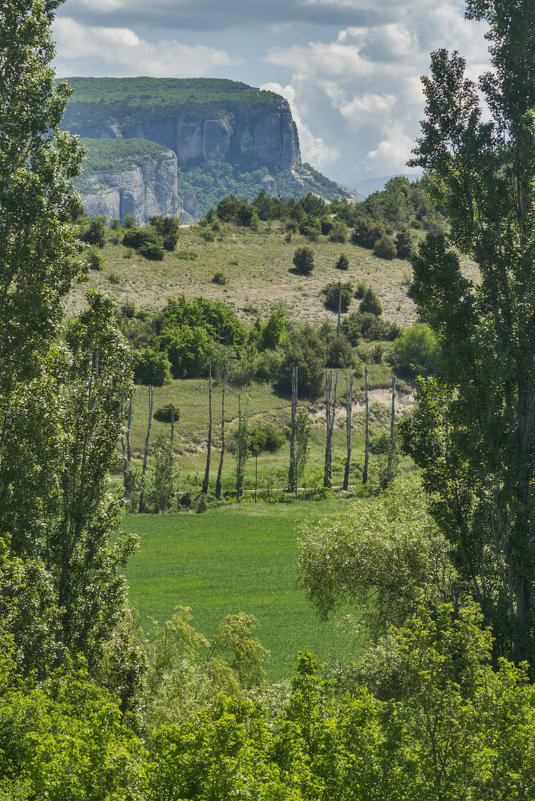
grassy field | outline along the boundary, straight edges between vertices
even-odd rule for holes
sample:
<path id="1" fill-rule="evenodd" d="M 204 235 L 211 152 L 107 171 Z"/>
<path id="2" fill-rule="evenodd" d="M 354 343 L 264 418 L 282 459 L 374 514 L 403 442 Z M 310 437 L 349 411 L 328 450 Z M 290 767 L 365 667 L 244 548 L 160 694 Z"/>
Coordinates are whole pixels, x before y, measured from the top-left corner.
<path id="1" fill-rule="evenodd" d="M 130 562 L 127 573 L 131 600 L 140 613 L 142 624 L 148 624 L 150 616 L 163 623 L 177 605 L 191 606 L 193 613 L 193 625 L 207 636 L 212 634 L 224 616 L 241 611 L 255 615 L 259 623 L 256 635 L 272 654 L 266 668 L 268 680 L 274 681 L 290 677 L 295 667 L 295 658 L 298 650 L 311 650 L 323 663 L 347 658 L 359 644 L 347 637 L 338 623 L 344 617 L 341 613 L 327 623 L 321 622 L 308 602 L 298 580 L 297 551 L 298 526 L 301 521 L 319 519 L 344 509 L 348 501 L 325 500 L 320 502 L 226 506 L 211 510 L 201 515 L 185 514 L 126 516 L 124 528 L 138 534 L 141 546 Z"/>
<path id="2" fill-rule="evenodd" d="M 161 262 L 149 261 L 119 244 L 112 244 L 114 232 L 108 232 L 108 242 L 102 252 L 106 269 L 90 274 L 89 285 L 100 287 L 120 303 L 134 302 L 137 308 L 152 309 L 163 307 L 169 297 L 184 292 L 189 299 L 201 295 L 226 302 L 246 321 L 253 322 L 256 316 L 266 317 L 276 302 L 284 301 L 289 318 L 319 323 L 325 320 L 335 321 L 336 314 L 324 308 L 321 291 L 328 282 L 340 279 L 352 282 L 355 288 L 358 281 L 363 281 L 377 292 L 383 306 L 385 319 L 408 326 L 416 320 L 414 304 L 407 291 L 411 275 L 409 262 L 402 260 L 385 261 L 374 256 L 370 250 L 349 243 L 341 244 L 329 242 L 324 236 L 315 244 L 300 235 L 294 235 L 291 242 L 285 241 L 286 235 L 279 223 L 262 224 L 259 232 L 224 224 L 213 242 L 208 242 L 202 237 L 205 230 L 199 226 L 182 227 L 176 252 L 167 253 Z M 316 267 L 310 276 L 300 276 L 292 272 L 295 248 L 306 244 L 313 248 Z M 69 306 L 71 312 L 80 307 L 88 284 L 77 287 L 71 296 Z M 335 264 L 342 253 L 348 257 L 350 268 L 346 271 L 337 270 Z M 211 281 L 216 271 L 222 271 L 227 278 L 227 285 L 217 285 Z M 196 253 L 195 260 L 180 258 L 185 252 Z M 356 310 L 358 301 L 353 301 L 349 311 Z"/>

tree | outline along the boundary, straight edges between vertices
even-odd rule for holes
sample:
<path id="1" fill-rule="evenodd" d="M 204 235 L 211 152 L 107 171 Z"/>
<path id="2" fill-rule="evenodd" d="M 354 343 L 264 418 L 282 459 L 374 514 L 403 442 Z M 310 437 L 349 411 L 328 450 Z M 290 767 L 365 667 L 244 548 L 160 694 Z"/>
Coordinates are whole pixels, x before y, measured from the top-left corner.
<path id="1" fill-rule="evenodd" d="M 309 247 L 304 246 L 295 250 L 293 261 L 296 271 L 301 274 L 307 275 L 311 273 L 314 267 L 314 257 L 312 249 Z"/>
<path id="2" fill-rule="evenodd" d="M 111 302 L 97 295 L 90 296 L 87 310 L 69 324 L 62 337 L 63 300 L 75 279 L 84 273 L 79 247 L 71 221 L 79 201 L 72 193 L 72 179 L 78 172 L 82 154 L 77 141 L 58 129 L 69 90 L 65 84 L 56 84 L 49 63 L 54 54 L 49 31 L 58 2 L 4 2 L 0 11 L 0 249 L 2 265 L 0 283 L 0 533 L 10 564 L 22 566 L 19 583 L 2 580 L 1 592 L 4 616 L 13 635 L 18 665 L 43 674 L 55 663 L 61 662 L 66 651 L 83 653 L 92 669 L 99 660 L 102 646 L 124 613 L 125 585 L 120 570 L 133 543 L 119 532 L 119 508 L 108 492 L 107 477 L 122 426 L 122 407 L 130 392 L 129 351 L 115 327 Z M 20 601 L 30 599 L 31 616 Z"/>
<path id="3" fill-rule="evenodd" d="M 153 505 L 156 512 L 161 513 L 168 511 L 171 507 L 177 490 L 178 472 L 172 443 L 167 436 L 161 435 L 156 442 L 154 449 L 154 466 L 150 480 L 149 495 L 150 501 Z"/>
<path id="4" fill-rule="evenodd" d="M 401 336 L 395 339 L 388 359 L 394 370 L 401 376 L 413 380 L 418 376 L 426 376 L 433 373 L 437 365 L 438 347 L 436 338 L 430 327 L 424 323 L 419 323 L 405 330 Z"/>
<path id="5" fill-rule="evenodd" d="M 385 233 L 376 241 L 373 248 L 373 252 L 375 256 L 388 260 L 391 260 L 397 256 L 396 245 L 392 237 L 389 236 Z"/>
<path id="6" fill-rule="evenodd" d="M 382 306 L 375 292 L 369 286 L 366 290 L 359 306 L 359 310 L 361 314 L 369 313 L 379 317 L 382 313 Z"/>
<path id="7" fill-rule="evenodd" d="M 292 369 L 296 364 L 299 368 L 299 396 L 314 398 L 321 394 L 324 380 L 324 368 L 326 356 L 325 348 L 316 331 L 309 324 L 288 332 L 288 337 L 284 347 L 284 355 L 275 379 L 276 385 L 283 392 L 290 393 L 292 385 Z"/>
<path id="8" fill-rule="evenodd" d="M 338 281 L 331 281 L 322 289 L 322 293 L 325 297 L 325 306 L 330 309 L 336 310 L 340 306 L 342 312 L 347 311 L 353 297 L 353 288 L 351 282 L 341 283 Z"/>
<path id="9" fill-rule="evenodd" d="M 341 254 L 335 265 L 337 269 L 343 270 L 347 270 L 349 267 L 349 262 L 348 258 L 345 254 Z"/>
<path id="10" fill-rule="evenodd" d="M 532 320 L 535 296 L 535 134 L 534 117 L 535 97 L 533 32 L 535 28 L 535 8 L 531 2 L 496 0 L 468 0 L 466 18 L 487 21 L 493 71 L 482 75 L 477 86 L 465 76 L 465 63 L 458 53 L 433 52 L 430 76 L 423 79 L 427 105 L 413 164 L 433 171 L 450 224 L 449 242 L 445 236 L 428 236 L 414 261 L 414 298 L 437 336 L 441 347 L 441 379 L 420 384 L 418 416 L 405 429 L 406 449 L 423 469 L 427 489 L 433 493 L 432 510 L 452 545 L 457 567 L 494 627 L 498 650 L 535 663 L 534 614 L 535 564 L 533 546 L 535 511 L 534 411 L 535 407 L 535 327 Z M 462 274 L 457 251 L 468 255 L 477 263 L 481 277 L 476 287 Z M 483 118 L 480 93 L 489 108 L 490 118 Z"/>

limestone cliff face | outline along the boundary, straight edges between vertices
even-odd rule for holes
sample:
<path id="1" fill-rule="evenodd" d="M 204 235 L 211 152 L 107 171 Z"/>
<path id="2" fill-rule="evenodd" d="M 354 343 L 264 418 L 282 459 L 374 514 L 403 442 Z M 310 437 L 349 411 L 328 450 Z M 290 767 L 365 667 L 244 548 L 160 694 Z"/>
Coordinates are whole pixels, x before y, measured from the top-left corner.
<path id="1" fill-rule="evenodd" d="M 111 219 L 116 218 L 123 220 L 127 214 L 134 215 L 137 224 L 148 223 L 151 215 L 178 216 L 183 212 L 183 206 L 177 192 L 177 164 L 176 155 L 171 151 L 163 151 L 160 157 L 148 159 L 142 164 L 133 168 L 121 169 L 120 162 L 115 172 L 101 172 L 85 179 L 80 194 L 85 211 L 90 216 L 104 215 Z"/>
<path id="2" fill-rule="evenodd" d="M 184 119 L 179 115 L 168 119 L 150 120 L 132 125 L 117 124 L 101 126 L 73 126 L 73 131 L 83 137 L 94 139 L 118 138 L 143 139 L 158 143 L 171 150 L 176 154 L 179 166 L 188 166 L 212 160 L 225 160 L 236 163 L 246 160 L 248 164 L 265 165 L 284 170 L 291 170 L 300 160 L 298 133 L 287 102 L 281 97 L 276 109 L 257 118 L 244 116 L 233 120 L 227 118 L 190 120 Z"/>

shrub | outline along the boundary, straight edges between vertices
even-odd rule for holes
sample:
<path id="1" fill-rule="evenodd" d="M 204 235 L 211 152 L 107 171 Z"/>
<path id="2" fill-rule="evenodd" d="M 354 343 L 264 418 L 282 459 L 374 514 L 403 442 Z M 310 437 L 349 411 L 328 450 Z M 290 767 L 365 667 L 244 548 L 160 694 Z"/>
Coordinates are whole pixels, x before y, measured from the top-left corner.
<path id="1" fill-rule="evenodd" d="M 356 220 L 353 232 L 350 240 L 355 244 L 372 249 L 377 241 L 384 235 L 384 229 L 373 220 L 369 218 L 365 217 Z"/>
<path id="2" fill-rule="evenodd" d="M 321 224 L 319 219 L 311 215 L 306 215 L 299 227 L 300 233 L 312 241 L 316 241 L 321 233 Z"/>
<path id="3" fill-rule="evenodd" d="M 328 346 L 327 359 L 326 366 L 332 368 L 353 368 L 356 364 L 355 356 L 351 344 L 347 338 L 343 334 L 333 339 Z"/>
<path id="4" fill-rule="evenodd" d="M 436 338 L 430 327 L 424 323 L 418 323 L 410 328 L 406 329 L 401 336 L 394 341 L 392 350 L 389 356 L 389 361 L 395 371 L 403 377 L 413 380 L 418 375 L 427 376 L 435 371 L 438 354 L 438 346 Z"/>
<path id="5" fill-rule="evenodd" d="M 398 232 L 395 242 L 398 258 L 403 259 L 410 259 L 413 253 L 413 241 L 411 236 L 409 230 L 405 228 Z"/>
<path id="6" fill-rule="evenodd" d="M 397 252 L 395 243 L 391 236 L 384 234 L 377 240 L 374 246 L 373 251 L 374 255 L 380 258 L 391 260 L 397 256 Z"/>
<path id="7" fill-rule="evenodd" d="M 222 272 L 221 271 L 217 271 L 214 275 L 211 282 L 220 285 L 224 285 L 227 283 L 227 279 L 226 275 Z"/>
<path id="8" fill-rule="evenodd" d="M 321 231 L 322 235 L 326 236 L 330 234 L 332 230 L 334 225 L 333 221 L 330 217 L 326 217 L 321 219 L 320 223 L 321 227 Z"/>
<path id="9" fill-rule="evenodd" d="M 132 227 L 127 229 L 124 234 L 122 242 L 124 246 L 140 250 L 143 246 L 156 243 L 161 245 L 161 241 L 157 230 L 152 226 L 146 226 L 144 227 Z"/>
<path id="10" fill-rule="evenodd" d="M 335 266 L 338 269 L 346 271 L 349 267 L 349 261 L 346 255 L 342 254 L 339 258 Z"/>
<path id="11" fill-rule="evenodd" d="M 321 340 L 316 330 L 309 325 L 305 325 L 290 332 L 284 348 L 283 355 L 275 380 L 277 388 L 286 393 L 290 393 L 292 384 L 292 369 L 296 364 L 299 369 L 299 396 L 314 398 L 319 396 L 323 390 L 324 368 L 326 357 L 325 345 Z"/>
<path id="12" fill-rule="evenodd" d="M 351 283 L 348 282 L 343 284 L 337 281 L 332 281 L 323 288 L 322 293 L 325 297 L 325 306 L 330 309 L 337 311 L 338 309 L 340 291 L 341 289 L 341 311 L 346 312 L 351 302 L 353 295 L 353 289 Z"/>
<path id="13" fill-rule="evenodd" d="M 160 422 L 171 423 L 173 419 L 176 423 L 180 418 L 180 409 L 172 403 L 170 403 L 158 408 L 153 415 L 154 419 Z"/>
<path id="14" fill-rule="evenodd" d="M 370 313 L 379 316 L 382 314 L 382 307 L 378 297 L 371 288 L 367 288 L 358 310 L 362 313 Z"/>
<path id="15" fill-rule="evenodd" d="M 164 352 L 157 351 L 150 347 L 146 348 L 136 353 L 134 361 L 134 381 L 139 384 L 158 386 L 171 383 L 170 361 Z"/>
<path id="16" fill-rule="evenodd" d="M 135 226 L 136 222 L 135 217 L 130 214 L 126 214 L 123 221 L 123 226 L 128 229 L 132 228 Z"/>
<path id="17" fill-rule="evenodd" d="M 145 258 L 149 260 L 163 260 L 165 253 L 164 247 L 157 243 L 149 242 L 143 245 L 139 249 L 139 253 Z"/>
<path id="18" fill-rule="evenodd" d="M 294 254 L 293 261 L 296 271 L 301 274 L 307 275 L 311 273 L 314 267 L 314 255 L 312 249 L 309 247 L 304 246 L 296 250 Z"/>
<path id="19" fill-rule="evenodd" d="M 345 223 L 340 221 L 336 221 L 333 225 L 331 230 L 329 234 L 329 240 L 332 242 L 341 243 L 345 243 L 347 238 L 347 227 Z"/>
<path id="20" fill-rule="evenodd" d="M 181 259 L 182 260 L 193 260 L 197 259 L 197 253 L 193 251 L 181 251 L 177 253 L 177 258 Z"/>
<path id="21" fill-rule="evenodd" d="M 360 299 L 362 299 L 366 293 L 367 287 L 365 283 L 361 281 L 357 282 L 357 287 L 355 293 L 355 298 Z"/>
<path id="22" fill-rule="evenodd" d="M 105 231 L 104 218 L 100 217 L 91 220 L 88 230 L 82 235 L 81 240 L 89 244 L 97 246 L 101 248 L 104 247 L 105 241 Z"/>
<path id="23" fill-rule="evenodd" d="M 102 256 L 94 246 L 88 250 L 87 255 L 87 264 L 91 270 L 99 271 L 103 269 L 104 261 Z"/>

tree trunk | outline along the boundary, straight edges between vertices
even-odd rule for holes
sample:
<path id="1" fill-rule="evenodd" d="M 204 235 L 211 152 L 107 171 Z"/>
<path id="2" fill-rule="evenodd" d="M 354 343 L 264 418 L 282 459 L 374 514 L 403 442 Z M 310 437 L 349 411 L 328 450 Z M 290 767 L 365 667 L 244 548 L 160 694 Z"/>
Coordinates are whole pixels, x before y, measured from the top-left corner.
<path id="1" fill-rule="evenodd" d="M 338 374 L 336 375 L 333 398 L 331 402 L 331 397 L 333 374 L 332 370 L 326 373 L 326 443 L 325 454 L 324 479 L 323 486 L 330 489 L 332 483 L 331 479 L 332 475 L 332 440 L 334 427 Z"/>
<path id="2" fill-rule="evenodd" d="M 141 482 L 141 487 L 139 505 L 139 512 L 141 513 L 145 511 L 144 493 L 145 493 L 145 478 L 147 465 L 149 442 L 152 421 L 153 409 L 153 386 L 148 386 L 148 406 L 149 410 L 147 431 L 145 443 Z"/>
<path id="3" fill-rule="evenodd" d="M 126 448 L 127 460 L 129 464 L 131 460 L 130 432 L 131 428 L 132 413 L 133 399 L 132 393 L 130 396 L 127 422 L 126 437 Z"/>
<path id="4" fill-rule="evenodd" d="M 341 337 L 340 336 L 341 317 L 342 295 L 341 281 L 339 278 L 339 285 L 338 304 L 337 327 L 337 338 Z"/>
<path id="5" fill-rule="evenodd" d="M 210 467 L 212 436 L 212 426 L 213 422 L 212 417 L 212 387 L 211 360 L 209 363 L 209 427 L 208 431 L 207 454 L 205 474 L 202 489 L 202 493 L 205 494 L 208 492 Z"/>
<path id="6" fill-rule="evenodd" d="M 390 439 L 388 457 L 388 475 L 391 476 L 394 456 L 395 444 L 395 410 L 396 388 L 396 376 L 392 373 L 391 407 L 390 434 Z"/>
<path id="7" fill-rule="evenodd" d="M 296 418 L 298 395 L 298 365 L 292 366 L 292 390 L 291 413 L 290 457 L 289 472 L 288 480 L 289 490 L 293 492 L 297 495 L 297 477 L 296 460 L 295 447 L 296 425 Z"/>
<path id="8" fill-rule="evenodd" d="M 221 492 L 222 472 L 225 449 L 225 392 L 227 377 L 227 369 L 225 368 L 223 376 L 222 393 L 221 424 L 221 451 L 216 482 L 215 495 L 217 500 L 221 500 Z"/>
<path id="9" fill-rule="evenodd" d="M 368 369 L 366 364 L 365 369 L 365 446 L 364 463 L 362 481 L 363 486 L 367 483 L 368 477 L 369 451 L 369 401 L 368 378 Z"/>
<path id="10" fill-rule="evenodd" d="M 344 491 L 347 491 L 349 486 L 349 476 L 350 470 L 352 449 L 351 445 L 352 423 L 353 390 L 353 374 L 351 373 L 348 379 L 346 374 L 346 435 L 347 451 L 343 487 Z"/>

